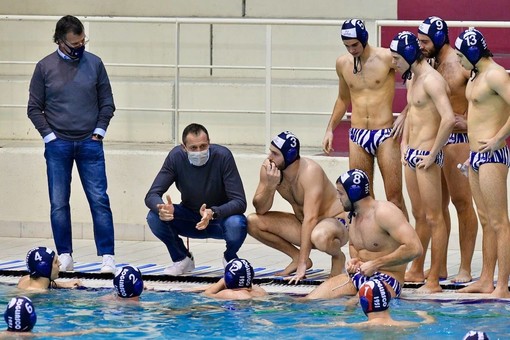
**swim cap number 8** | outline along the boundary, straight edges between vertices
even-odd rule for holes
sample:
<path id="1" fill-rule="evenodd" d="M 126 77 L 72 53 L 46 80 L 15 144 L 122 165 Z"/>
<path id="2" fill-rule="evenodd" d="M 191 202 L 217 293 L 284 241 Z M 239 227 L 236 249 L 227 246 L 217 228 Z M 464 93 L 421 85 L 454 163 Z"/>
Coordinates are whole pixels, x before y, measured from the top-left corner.
<path id="1" fill-rule="evenodd" d="M 337 183 L 341 183 L 345 190 L 348 196 L 351 203 L 353 203 L 361 199 L 370 195 L 369 182 L 368 175 L 367 177 L 366 173 L 359 169 L 351 169 L 342 175 L 338 178 Z"/>

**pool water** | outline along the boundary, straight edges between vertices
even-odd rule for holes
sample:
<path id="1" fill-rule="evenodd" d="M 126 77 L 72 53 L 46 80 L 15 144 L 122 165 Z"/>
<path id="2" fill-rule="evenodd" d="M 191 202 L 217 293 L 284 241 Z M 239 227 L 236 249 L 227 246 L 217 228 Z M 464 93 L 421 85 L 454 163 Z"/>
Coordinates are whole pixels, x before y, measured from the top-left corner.
<path id="1" fill-rule="evenodd" d="M 405 329 L 397 328 L 357 329 L 349 327 L 330 327 L 337 321 L 358 322 L 367 320 L 359 306 L 346 306 L 347 298 L 331 301 L 299 301 L 288 295 L 271 295 L 267 300 L 245 301 L 223 301 L 213 300 L 196 293 L 145 291 L 140 302 L 128 303 L 124 300 L 112 300 L 113 289 L 104 289 L 52 290 L 47 293 L 29 295 L 35 306 L 38 321 L 32 332 L 42 338 L 52 338 L 43 335 L 48 332 L 64 332 L 97 329 L 98 333 L 81 335 L 80 339 L 124 339 L 128 338 L 147 339 L 163 338 L 174 339 L 204 338 L 211 339 L 240 338 L 263 339 L 324 339 L 328 338 L 347 339 L 461 339 L 468 330 L 475 329 L 487 332 L 491 339 L 510 339 L 510 303 L 482 300 L 475 303 L 392 300 L 390 306 L 394 320 L 421 320 L 413 311 L 424 310 L 437 319 L 436 323 Z M 22 294 L 12 285 L 0 284 L 0 302 L 4 309 L 11 297 Z M 109 332 L 100 332 L 105 327 Z"/>

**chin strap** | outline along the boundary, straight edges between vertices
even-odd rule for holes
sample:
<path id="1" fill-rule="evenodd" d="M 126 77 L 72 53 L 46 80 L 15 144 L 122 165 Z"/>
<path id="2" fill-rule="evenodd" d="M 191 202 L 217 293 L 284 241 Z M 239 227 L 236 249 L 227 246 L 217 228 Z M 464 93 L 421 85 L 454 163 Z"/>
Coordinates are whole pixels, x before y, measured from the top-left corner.
<path id="1" fill-rule="evenodd" d="M 356 74 L 362 71 L 361 57 L 354 57 L 354 65 L 353 74 Z"/>
<path id="2" fill-rule="evenodd" d="M 476 77 L 478 75 L 479 71 L 477 67 L 475 67 L 471 70 L 470 75 L 470 81 L 473 81 Z"/>
<path id="3" fill-rule="evenodd" d="M 348 215 L 349 223 L 350 225 L 352 222 L 352 218 L 356 216 L 356 212 L 354 211 L 350 211 Z"/>
<path id="4" fill-rule="evenodd" d="M 405 84 L 407 80 L 413 79 L 412 78 L 412 74 L 411 67 L 409 67 L 409 69 L 402 74 L 403 84 Z"/>

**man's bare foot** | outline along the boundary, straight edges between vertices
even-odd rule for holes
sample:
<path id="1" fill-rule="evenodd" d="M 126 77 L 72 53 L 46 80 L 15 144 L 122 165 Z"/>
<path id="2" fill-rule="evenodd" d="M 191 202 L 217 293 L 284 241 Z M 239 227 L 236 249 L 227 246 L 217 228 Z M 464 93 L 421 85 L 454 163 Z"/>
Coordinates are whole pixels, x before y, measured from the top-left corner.
<path id="1" fill-rule="evenodd" d="M 447 279 L 448 275 L 447 270 L 445 269 L 441 269 L 440 272 L 440 276 L 439 274 L 440 280 L 443 280 Z M 430 271 L 430 269 L 426 269 L 428 270 L 425 270 L 424 275 L 425 279 L 427 279 Z"/>
<path id="2" fill-rule="evenodd" d="M 333 277 L 343 273 L 345 266 L 345 256 L 342 252 L 337 256 L 332 256 L 331 261 L 331 269 L 329 277 Z"/>
<path id="3" fill-rule="evenodd" d="M 274 274 L 276 276 L 289 276 L 289 275 L 297 270 L 298 261 L 297 260 L 292 260 L 292 261 L 284 270 Z M 309 269 L 313 266 L 313 262 L 309 258 L 307 261 L 307 269 Z"/>
<path id="4" fill-rule="evenodd" d="M 481 279 L 457 291 L 460 293 L 485 293 L 489 294 L 493 292 L 494 290 L 494 286 L 492 281 L 482 281 L 482 279 Z"/>
<path id="5" fill-rule="evenodd" d="M 416 293 L 421 294 L 430 294 L 442 292 L 442 288 L 438 283 L 434 282 L 426 282 L 425 284 L 416 290 Z"/>
<path id="6" fill-rule="evenodd" d="M 424 282 L 425 280 L 425 278 L 423 272 L 407 271 L 405 273 L 405 279 L 404 277 L 405 282 Z"/>
<path id="7" fill-rule="evenodd" d="M 459 271 L 457 275 L 450 281 L 453 283 L 466 283 L 471 281 L 472 279 L 471 273 L 468 271 L 461 269 L 459 269 Z"/>
<path id="8" fill-rule="evenodd" d="M 497 288 L 491 293 L 491 297 L 500 298 L 510 298 L 510 293 L 507 287 L 503 287 L 500 289 L 499 287 L 495 287 Z"/>

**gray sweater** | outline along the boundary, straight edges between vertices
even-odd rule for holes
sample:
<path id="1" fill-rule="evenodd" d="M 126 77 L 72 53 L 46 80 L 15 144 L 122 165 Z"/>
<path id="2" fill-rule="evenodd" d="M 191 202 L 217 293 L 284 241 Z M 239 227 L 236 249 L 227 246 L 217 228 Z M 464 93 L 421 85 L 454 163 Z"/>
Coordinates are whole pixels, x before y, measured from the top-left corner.
<path id="1" fill-rule="evenodd" d="M 205 165 L 198 167 L 190 164 L 185 151 L 182 146 L 176 146 L 170 151 L 145 198 L 145 205 L 157 214 L 157 204 L 163 203 L 162 197 L 168 190 L 174 182 L 181 195 L 182 205 L 198 213 L 203 202 L 209 208 L 213 207 L 217 213 L 219 218 L 224 218 L 232 215 L 243 214 L 246 210 L 247 205 L 243 185 L 233 156 L 229 149 L 221 145 L 211 144 L 209 148 L 210 152 L 209 160 Z"/>
<path id="2" fill-rule="evenodd" d="M 79 141 L 90 137 L 95 129 L 99 128 L 106 131 L 115 110 L 112 91 L 106 70 L 100 58 L 86 51 L 80 61 L 65 60 L 55 51 L 37 63 L 31 80 L 27 114 L 43 138 L 53 132 L 59 138 L 74 141 Z"/>

